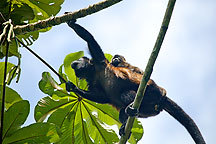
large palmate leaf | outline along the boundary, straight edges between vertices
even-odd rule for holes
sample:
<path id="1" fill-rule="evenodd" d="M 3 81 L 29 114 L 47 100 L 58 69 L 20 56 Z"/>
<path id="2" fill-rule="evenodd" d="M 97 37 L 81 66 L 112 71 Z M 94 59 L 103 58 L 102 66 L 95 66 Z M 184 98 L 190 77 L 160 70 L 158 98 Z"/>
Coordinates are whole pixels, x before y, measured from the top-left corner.
<path id="1" fill-rule="evenodd" d="M 115 143 L 119 141 L 117 134 L 117 127 L 120 128 L 121 124 L 118 119 L 119 112 L 111 106 L 104 104 L 100 104 L 90 101 L 79 96 L 72 92 L 68 94 L 65 89 L 65 84 L 58 85 L 56 81 L 53 79 L 49 73 L 45 72 L 42 76 L 42 79 L 39 84 L 41 90 L 50 96 L 45 97 L 40 100 L 35 108 L 35 117 L 36 121 L 43 121 L 47 116 L 48 118 L 47 122 L 54 123 L 60 128 L 62 135 L 59 143 L 77 144 L 84 143 L 82 144 L 91 143 L 99 143 L 103 144 L 108 143 Z M 73 53 L 66 56 L 64 63 L 60 68 L 59 73 L 63 76 L 67 79 L 67 78 L 75 84 L 82 89 L 87 89 L 87 84 L 85 80 L 80 80 L 76 77 L 74 72 L 71 67 L 71 62 L 78 59 L 83 56 L 83 52 L 76 52 L 78 53 Z M 138 121 L 136 121 L 132 130 L 132 134 L 130 139 L 130 143 L 135 143 L 142 137 L 143 131 L 141 123 Z M 105 55 L 107 56 L 111 59 L 111 55 Z M 62 89 L 58 89 L 59 86 Z M 64 71 L 66 74 L 65 76 Z"/>
<path id="2" fill-rule="evenodd" d="M 5 144 L 22 144 L 26 143 L 31 144 L 37 144 L 41 143 L 46 144 L 54 143 L 60 140 L 59 139 L 58 131 L 55 125 L 54 124 L 46 123 L 35 123 L 28 126 L 22 128 L 18 130 L 10 136 L 5 138 L 3 142 Z"/>
<path id="3" fill-rule="evenodd" d="M 3 134 L 3 138 L 9 136 L 13 133 L 18 129 L 19 129 L 22 124 L 24 124 L 25 121 L 29 113 L 30 107 L 29 102 L 25 100 L 21 100 L 23 101 L 19 101 L 15 103 L 5 112 L 4 125 Z"/>

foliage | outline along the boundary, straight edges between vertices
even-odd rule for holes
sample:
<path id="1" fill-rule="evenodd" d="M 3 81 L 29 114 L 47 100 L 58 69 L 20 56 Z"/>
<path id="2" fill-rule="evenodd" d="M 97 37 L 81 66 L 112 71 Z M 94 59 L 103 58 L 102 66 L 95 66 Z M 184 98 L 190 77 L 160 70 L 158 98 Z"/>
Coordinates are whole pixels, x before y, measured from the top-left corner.
<path id="1" fill-rule="evenodd" d="M 59 139 L 58 130 L 54 124 L 46 123 L 35 123 L 25 127 L 21 128 L 21 127 L 24 123 L 29 113 L 30 107 L 29 102 L 26 100 L 20 100 L 18 101 L 13 103 L 5 112 L 4 124 L 3 135 L 3 142 L 4 144 L 13 143 L 19 144 L 26 143 L 39 143 L 43 142 L 44 143 L 48 143 L 57 142 Z"/>
<path id="2" fill-rule="evenodd" d="M 117 125 L 119 129 L 121 124 L 118 119 L 118 111 L 111 106 L 110 105 L 100 104 L 90 101 L 79 96 L 72 92 L 68 94 L 65 89 L 65 84 L 58 85 L 48 72 L 44 72 L 42 75 L 42 78 L 39 84 L 41 91 L 49 95 L 40 100 L 35 108 L 35 119 L 38 123 L 44 121 L 47 116 L 49 116 L 47 122 L 56 124 L 60 128 L 62 135 L 60 142 L 61 143 L 114 143 L 119 141 L 118 137 L 115 130 L 112 129 Z M 71 62 L 78 59 L 84 55 L 82 51 L 74 53 L 72 53 L 66 56 L 63 65 L 59 67 L 61 72 L 60 74 L 68 79 L 72 82 L 76 84 L 80 88 L 87 89 L 87 83 L 83 80 L 79 80 L 75 75 L 75 71 L 70 67 Z M 130 143 L 135 143 L 140 140 L 143 134 L 142 124 L 139 122 L 137 120 L 132 131 L 132 135 L 130 139 Z M 106 55 L 111 59 L 112 55 Z M 63 67 L 65 73 L 63 73 Z"/>
<path id="3" fill-rule="evenodd" d="M 60 85 L 56 81 L 48 72 L 43 72 L 41 81 L 39 83 L 39 87 L 43 93 L 47 94 L 47 96 L 41 99 L 36 106 L 34 115 L 37 123 L 35 123 L 22 127 L 28 116 L 30 110 L 30 106 L 28 100 L 23 100 L 19 94 L 14 90 L 7 86 L 5 88 L 6 92 L 5 99 L 5 107 L 3 110 L 4 114 L 3 129 L 2 139 L 4 144 L 9 143 L 71 143 L 114 143 L 119 141 L 118 135 L 115 133 L 121 124 L 118 119 L 118 111 L 109 105 L 98 104 L 81 97 L 72 92 L 68 93 L 65 89 L 65 84 L 60 80 Z M 28 24 L 32 24 L 40 20 L 46 19 L 56 15 L 59 11 L 64 0 L 0 0 L 0 35 L 3 31 L 3 23 L 10 18 L 14 26 Z M 65 80 L 69 80 L 77 85 L 79 88 L 87 90 L 87 84 L 85 80 L 79 80 L 70 66 L 71 62 L 78 59 L 85 54 L 81 51 L 79 52 L 70 54 L 66 56 L 64 62 L 59 69 L 59 73 Z M 6 83 L 8 86 L 13 78 L 17 77 L 17 81 L 18 81 L 21 69 L 20 68 L 21 54 L 19 53 L 17 39 L 13 39 L 9 44 L 9 56 L 16 56 L 18 59 L 18 65 L 7 62 Z M 15 36 L 27 45 L 31 45 L 39 36 L 39 32 L 45 32 L 51 29 L 47 28 L 44 29 Z M 129 143 L 135 143 L 140 140 L 143 134 L 143 129 L 141 123 L 136 120 Z M 2 98 L 4 79 L 3 80 L 5 63 L 0 61 L 0 111 L 2 107 Z M 4 37 L 0 43 L 0 59 L 4 58 L 6 54 L 6 38 Z M 106 54 L 107 59 L 111 59 L 113 55 Z M 43 121 L 47 118 L 47 122 Z"/>
<path id="4" fill-rule="evenodd" d="M 63 0 L 12 0 L 11 3 L 11 12 L 9 12 L 9 8 L 10 4 L 8 0 L 1 0 L 0 3 L 0 7 L 1 13 L 6 20 L 9 16 L 10 13 L 10 18 L 12 21 L 14 25 L 19 25 L 28 24 L 36 22 L 40 20 L 46 19 L 52 16 L 54 16 L 60 11 L 61 7 L 61 4 L 65 1 Z M 31 32 L 21 35 L 16 36 L 28 45 L 32 45 L 33 41 L 38 40 L 39 32 L 44 32 L 49 30 L 51 28 L 49 28 L 38 31 Z M 18 46 L 17 42 L 14 40 L 10 43 L 9 56 L 15 56 L 20 57 L 19 51 L 18 50 Z M 0 46 L 0 58 L 4 58 L 6 49 L 5 43 L 4 44 Z M 0 33 L 2 33 L 2 29 L 1 24 L 2 23 L 0 20 Z"/>

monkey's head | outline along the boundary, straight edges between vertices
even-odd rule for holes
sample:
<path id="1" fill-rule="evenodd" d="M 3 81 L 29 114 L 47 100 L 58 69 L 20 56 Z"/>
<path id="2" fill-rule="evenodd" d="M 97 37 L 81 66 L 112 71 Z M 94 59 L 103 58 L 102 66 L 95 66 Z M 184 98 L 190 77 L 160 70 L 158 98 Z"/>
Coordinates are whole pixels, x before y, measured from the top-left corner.
<path id="1" fill-rule="evenodd" d="M 72 62 L 71 66 L 74 70 L 77 77 L 81 79 L 87 79 L 91 78 L 94 74 L 95 73 L 95 69 L 93 64 L 91 60 L 90 59 L 86 57 L 83 57 L 77 60 Z"/>
<path id="2" fill-rule="evenodd" d="M 126 60 L 123 56 L 119 55 L 114 55 L 111 61 L 111 64 L 116 67 L 119 66 L 120 63 L 126 62 Z"/>

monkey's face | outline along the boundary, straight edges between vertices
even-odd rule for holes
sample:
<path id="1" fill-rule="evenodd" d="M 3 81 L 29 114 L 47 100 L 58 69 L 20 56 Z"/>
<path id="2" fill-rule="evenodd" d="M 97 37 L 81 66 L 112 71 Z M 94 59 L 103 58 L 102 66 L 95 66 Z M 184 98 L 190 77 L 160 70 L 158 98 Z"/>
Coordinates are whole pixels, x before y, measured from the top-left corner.
<path id="1" fill-rule="evenodd" d="M 94 75 L 94 67 L 91 60 L 90 59 L 86 57 L 83 57 L 79 59 L 73 62 L 72 62 L 71 66 L 74 70 L 77 77 L 81 79 L 87 79 L 91 77 L 92 75 L 93 73 Z"/>
<path id="2" fill-rule="evenodd" d="M 121 63 L 126 61 L 126 60 L 123 56 L 119 55 L 114 55 L 114 56 L 111 61 L 111 64 L 116 67 Z"/>

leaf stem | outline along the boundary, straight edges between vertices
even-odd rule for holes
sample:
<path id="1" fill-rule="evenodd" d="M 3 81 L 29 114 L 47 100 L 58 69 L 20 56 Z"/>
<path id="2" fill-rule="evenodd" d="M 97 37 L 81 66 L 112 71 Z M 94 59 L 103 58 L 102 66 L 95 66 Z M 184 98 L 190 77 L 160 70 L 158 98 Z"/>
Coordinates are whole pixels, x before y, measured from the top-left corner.
<path id="1" fill-rule="evenodd" d="M 146 89 L 147 83 L 150 78 L 151 74 L 153 70 L 153 67 L 155 63 L 156 59 L 158 55 L 168 27 L 171 17 L 174 7 L 176 0 L 169 0 L 167 7 L 162 24 L 156 41 L 152 52 L 147 64 L 143 77 L 138 89 L 137 94 L 134 101 L 133 108 L 138 109 L 139 109 L 140 106 Z M 122 136 L 120 140 L 120 144 L 124 144 L 126 143 L 128 138 L 135 119 L 135 117 L 129 117 L 126 124 L 125 131 L 125 135 Z"/>

